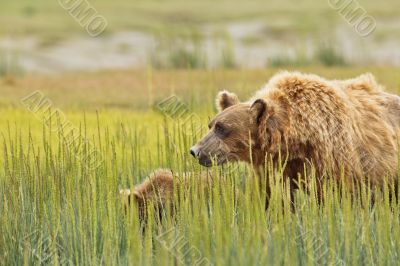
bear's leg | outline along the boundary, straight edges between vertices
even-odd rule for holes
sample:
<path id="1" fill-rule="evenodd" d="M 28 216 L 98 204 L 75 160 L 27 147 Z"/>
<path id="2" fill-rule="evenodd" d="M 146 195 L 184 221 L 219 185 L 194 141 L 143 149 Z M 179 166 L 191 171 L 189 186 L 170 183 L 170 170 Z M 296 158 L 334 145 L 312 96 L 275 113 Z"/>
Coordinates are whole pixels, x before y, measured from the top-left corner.
<path id="1" fill-rule="evenodd" d="M 290 195 L 291 207 L 292 211 L 295 211 L 295 194 L 298 188 L 299 188 L 299 184 L 301 181 L 301 176 L 304 175 L 304 169 L 305 165 L 303 160 L 299 159 L 294 159 L 289 161 L 288 161 L 285 168 L 283 174 L 285 179 L 289 181 L 287 183 L 290 187 Z"/>
<path id="2" fill-rule="evenodd" d="M 290 196 L 291 208 L 294 212 L 294 206 L 295 192 L 299 187 L 298 185 L 300 181 L 299 176 L 303 175 L 304 171 L 304 164 L 302 160 L 298 159 L 288 161 L 283 173 L 283 177 L 285 178 L 285 184 L 289 185 L 290 189 Z M 256 170 L 259 180 L 259 185 L 260 189 L 265 189 L 266 195 L 265 204 L 265 208 L 267 211 L 269 204 L 271 194 L 271 190 L 269 177 L 269 173 L 265 173 L 262 169 L 257 168 Z"/>
<path id="3" fill-rule="evenodd" d="M 269 176 L 268 172 L 267 174 L 264 169 L 260 167 L 259 168 L 255 167 L 255 169 L 257 176 L 258 179 L 260 192 L 264 190 L 265 190 L 265 197 L 266 195 L 265 202 L 265 210 L 267 210 L 269 206 L 269 204 L 271 192 Z"/>

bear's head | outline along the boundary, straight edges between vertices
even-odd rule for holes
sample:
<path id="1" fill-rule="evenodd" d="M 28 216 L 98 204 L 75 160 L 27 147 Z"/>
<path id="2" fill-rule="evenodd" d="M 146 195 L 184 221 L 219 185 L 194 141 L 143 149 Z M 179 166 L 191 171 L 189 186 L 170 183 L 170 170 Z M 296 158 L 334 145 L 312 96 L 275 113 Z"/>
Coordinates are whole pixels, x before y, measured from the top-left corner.
<path id="1" fill-rule="evenodd" d="M 139 217 L 142 221 L 147 217 L 148 207 L 153 205 L 160 216 L 162 214 L 162 210 L 173 198 L 174 189 L 174 185 L 179 184 L 174 179 L 172 171 L 168 170 L 159 169 L 154 172 L 146 179 L 140 184 L 136 186 L 132 189 L 124 189 L 120 190 L 120 196 L 126 213 L 127 213 L 131 205 L 135 204 L 138 211 Z M 179 188 L 176 186 L 175 190 Z"/>
<path id="2" fill-rule="evenodd" d="M 214 119 L 209 122 L 209 131 L 199 142 L 190 149 L 190 153 L 197 159 L 201 165 L 209 167 L 215 164 L 220 165 L 228 161 L 232 162 L 237 161 L 254 162 L 255 158 L 264 157 L 267 152 L 273 153 L 278 151 L 282 138 L 282 129 L 285 119 L 285 115 L 281 112 L 279 107 L 265 99 L 258 99 L 254 101 L 241 103 L 236 95 L 227 91 L 223 91 L 218 94 L 216 101 L 219 112 Z"/>
<path id="3" fill-rule="evenodd" d="M 146 205 L 146 200 L 140 192 L 135 189 L 121 189 L 120 191 L 120 195 L 122 203 L 124 207 L 125 213 L 127 213 L 129 209 L 131 204 L 136 204 L 136 208 L 137 208 L 140 219 L 142 219 L 144 216 Z"/>

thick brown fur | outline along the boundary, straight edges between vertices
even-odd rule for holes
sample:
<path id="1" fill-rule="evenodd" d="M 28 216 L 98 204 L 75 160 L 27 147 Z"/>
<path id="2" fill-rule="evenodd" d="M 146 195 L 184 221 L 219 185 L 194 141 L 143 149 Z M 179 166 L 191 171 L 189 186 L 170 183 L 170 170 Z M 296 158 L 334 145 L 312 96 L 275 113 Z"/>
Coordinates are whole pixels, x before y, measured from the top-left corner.
<path id="1" fill-rule="evenodd" d="M 210 131 L 190 150 L 202 165 L 209 166 L 214 163 L 221 164 L 227 161 L 245 161 L 253 164 L 257 171 L 261 172 L 266 162 L 270 160 L 276 165 L 281 157 L 286 163 L 284 174 L 292 180 L 302 175 L 305 182 L 312 170 L 320 182 L 324 178 L 334 178 L 339 181 L 342 176 L 351 191 L 358 182 L 368 182 L 375 186 L 381 186 L 385 183 L 393 184 L 397 182 L 398 162 L 398 139 L 400 131 L 400 97 L 384 91 L 371 74 L 365 74 L 353 79 L 345 80 L 326 80 L 316 75 L 304 74 L 296 72 L 283 72 L 272 77 L 265 87 L 260 90 L 248 101 L 239 103 L 235 94 L 225 92 L 218 94 L 217 103 L 224 103 L 217 107 L 220 111 L 209 125 Z"/>
<path id="2" fill-rule="evenodd" d="M 197 178 L 201 177 L 201 180 L 197 180 L 198 183 L 202 182 L 205 189 L 209 188 L 212 181 L 211 175 L 208 173 L 200 173 L 196 175 L 192 173 L 183 173 L 178 175 L 169 170 L 159 169 L 150 174 L 141 184 L 137 185 L 132 189 L 124 189 L 120 190 L 120 194 L 125 210 L 127 212 L 131 204 L 136 204 L 140 219 L 143 220 L 147 217 L 148 207 L 155 207 L 155 211 L 161 216 L 163 212 L 168 206 L 172 212 L 174 206 L 174 197 L 180 195 L 180 189 L 189 189 L 191 179 L 195 177 Z"/>

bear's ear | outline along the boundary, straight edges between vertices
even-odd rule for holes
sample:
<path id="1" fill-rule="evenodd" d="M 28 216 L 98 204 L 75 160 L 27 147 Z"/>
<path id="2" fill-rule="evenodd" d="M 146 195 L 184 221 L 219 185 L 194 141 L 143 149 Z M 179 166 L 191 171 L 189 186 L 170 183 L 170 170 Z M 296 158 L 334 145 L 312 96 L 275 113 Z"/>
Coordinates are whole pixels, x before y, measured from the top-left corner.
<path id="1" fill-rule="evenodd" d="M 255 122 L 259 125 L 263 120 L 265 121 L 271 115 L 272 111 L 272 107 L 269 107 L 264 99 L 257 99 L 252 105 L 250 108 L 250 111 Z"/>
<path id="2" fill-rule="evenodd" d="M 145 198 L 143 194 L 141 193 L 136 189 L 135 189 L 132 194 L 133 194 L 133 198 L 135 202 L 140 202 L 144 200 L 145 200 Z"/>
<path id="3" fill-rule="evenodd" d="M 276 112 L 276 107 L 262 99 L 257 99 L 250 108 L 250 110 L 253 120 L 257 125 L 258 137 L 261 144 L 262 149 L 266 149 L 270 152 L 275 152 L 279 151 L 282 139 L 281 128 L 281 120 L 283 121 L 283 119 L 280 119 Z"/>
<path id="4" fill-rule="evenodd" d="M 131 198 L 132 194 L 130 189 L 121 189 L 120 192 L 120 194 L 125 211 L 126 212 L 127 212 L 131 203 Z"/>
<path id="5" fill-rule="evenodd" d="M 219 92 L 216 99 L 216 105 L 219 112 L 220 112 L 231 106 L 235 105 L 239 103 L 239 100 L 236 94 L 228 92 L 229 91 L 224 90 Z"/>

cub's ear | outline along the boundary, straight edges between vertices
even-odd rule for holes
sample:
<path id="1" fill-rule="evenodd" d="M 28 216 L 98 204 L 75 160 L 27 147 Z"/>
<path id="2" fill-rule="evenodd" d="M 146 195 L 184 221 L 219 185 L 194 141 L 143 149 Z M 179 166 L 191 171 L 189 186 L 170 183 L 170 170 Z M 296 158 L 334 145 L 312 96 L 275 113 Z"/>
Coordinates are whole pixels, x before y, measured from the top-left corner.
<path id="1" fill-rule="evenodd" d="M 120 192 L 121 199 L 123 204 L 126 209 L 133 203 L 131 202 L 136 202 L 140 203 L 141 201 L 145 200 L 143 195 L 138 191 L 135 189 L 121 189 Z"/>
<path id="2" fill-rule="evenodd" d="M 125 211 L 126 214 L 129 209 L 129 207 L 131 203 L 131 198 L 132 194 L 130 189 L 122 189 L 121 188 L 120 193 L 121 198 Z"/>
<path id="3" fill-rule="evenodd" d="M 267 120 L 267 119 L 272 113 L 272 107 L 267 105 L 266 101 L 262 99 L 257 99 L 252 105 L 250 108 L 250 111 L 254 120 L 258 125 L 262 122 Z"/>
<path id="4" fill-rule="evenodd" d="M 145 201 L 146 199 L 144 195 L 136 189 L 135 188 L 132 194 L 133 195 L 133 199 L 136 203 L 137 202 Z"/>
<path id="5" fill-rule="evenodd" d="M 239 100 L 236 94 L 228 92 L 229 91 L 224 90 L 219 92 L 216 99 L 216 105 L 219 112 L 220 112 L 231 106 L 235 105 L 239 103 Z"/>

